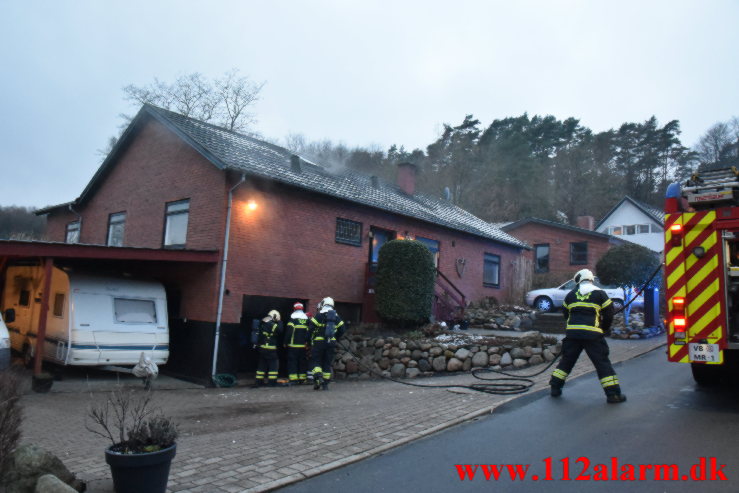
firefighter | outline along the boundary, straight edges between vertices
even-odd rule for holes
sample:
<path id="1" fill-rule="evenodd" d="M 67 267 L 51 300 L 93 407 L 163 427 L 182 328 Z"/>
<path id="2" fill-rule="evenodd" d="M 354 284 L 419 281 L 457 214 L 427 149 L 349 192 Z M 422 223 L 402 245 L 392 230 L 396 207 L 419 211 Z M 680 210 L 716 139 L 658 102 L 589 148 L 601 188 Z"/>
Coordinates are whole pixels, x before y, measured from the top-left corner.
<path id="1" fill-rule="evenodd" d="M 282 330 L 281 318 L 278 310 L 272 310 L 260 321 L 257 344 L 258 355 L 259 355 L 255 387 L 259 387 L 263 385 L 266 378 L 270 386 L 277 386 L 278 371 L 279 363 L 277 352 L 277 343 L 281 340 Z"/>
<path id="2" fill-rule="evenodd" d="M 550 378 L 551 396 L 556 397 L 560 396 L 567 377 L 574 366 L 581 352 L 585 350 L 596 369 L 598 377 L 606 395 L 607 403 L 620 403 L 626 401 L 626 396 L 621 393 L 619 382 L 609 358 L 609 348 L 604 336 L 609 335 L 614 313 L 612 302 L 606 293 L 595 285 L 593 273 L 588 268 L 577 272 L 574 278 L 576 287 L 565 296 L 563 306 L 564 315 L 567 321 L 566 335 L 562 343 L 562 359 Z"/>
<path id="3" fill-rule="evenodd" d="M 303 310 L 304 307 L 302 303 L 298 302 L 293 305 L 294 312 L 291 315 L 290 320 L 286 325 L 284 345 L 287 350 L 287 365 L 289 380 L 289 384 L 305 383 L 307 376 L 307 368 L 306 349 L 308 341 L 308 324 L 309 318 Z"/>
<path id="4" fill-rule="evenodd" d="M 311 361 L 314 384 L 314 390 L 328 390 L 331 374 L 332 365 L 337 341 L 344 333 L 344 323 L 334 309 L 334 302 L 332 298 L 326 297 L 321 302 L 319 312 L 315 317 L 311 318 L 309 324 L 311 336 Z"/>

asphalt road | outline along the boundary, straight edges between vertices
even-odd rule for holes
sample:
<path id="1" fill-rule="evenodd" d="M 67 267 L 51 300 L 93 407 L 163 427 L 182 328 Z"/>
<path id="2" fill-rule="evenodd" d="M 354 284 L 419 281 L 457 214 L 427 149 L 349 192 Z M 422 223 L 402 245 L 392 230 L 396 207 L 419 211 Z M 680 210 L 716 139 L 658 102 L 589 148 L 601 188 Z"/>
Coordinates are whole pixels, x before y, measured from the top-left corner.
<path id="1" fill-rule="evenodd" d="M 284 488 L 283 492 L 345 491 L 364 492 L 533 491 L 562 492 L 592 491 L 603 492 L 739 492 L 739 388 L 699 389 L 693 382 L 689 367 L 668 362 L 661 349 L 615 367 L 629 401 L 622 404 L 608 405 L 594 373 L 567 383 L 562 398 L 554 399 L 543 393 L 523 397 L 496 410 L 494 414 L 366 460 Z M 499 480 L 492 479 L 495 470 L 488 467 L 491 479 L 486 481 L 483 467 L 477 467 L 474 480 L 461 480 L 456 465 L 529 465 L 525 479 L 512 480 L 508 467 L 501 468 Z M 643 468 L 645 479 L 640 479 L 641 465 L 678 465 L 677 478 L 701 477 L 701 467 L 690 468 L 700 462 L 700 457 L 706 457 L 706 480 L 655 480 L 655 469 Z M 569 480 L 563 480 L 565 463 L 569 464 Z M 664 468 L 661 478 L 675 473 Z M 634 466 L 631 481 L 627 464 Z M 548 459 L 551 480 L 546 480 Z M 589 479 L 575 479 L 581 474 L 589 475 Z M 711 480 L 711 469 L 720 469 L 712 475 L 717 479 Z M 715 458 L 716 466 L 712 468 L 710 458 Z"/>

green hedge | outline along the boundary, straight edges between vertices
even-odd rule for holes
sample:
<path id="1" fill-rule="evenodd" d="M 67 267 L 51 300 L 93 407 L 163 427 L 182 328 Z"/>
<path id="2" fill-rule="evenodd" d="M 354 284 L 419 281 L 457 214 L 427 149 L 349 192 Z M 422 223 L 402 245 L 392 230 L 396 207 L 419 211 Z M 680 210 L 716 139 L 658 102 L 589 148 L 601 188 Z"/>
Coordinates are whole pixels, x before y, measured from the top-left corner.
<path id="1" fill-rule="evenodd" d="M 432 254 L 424 244 L 414 240 L 394 240 L 383 245 L 379 252 L 376 291 L 376 309 L 381 318 L 388 322 L 396 322 L 404 325 L 425 323 L 431 315 L 436 272 Z"/>

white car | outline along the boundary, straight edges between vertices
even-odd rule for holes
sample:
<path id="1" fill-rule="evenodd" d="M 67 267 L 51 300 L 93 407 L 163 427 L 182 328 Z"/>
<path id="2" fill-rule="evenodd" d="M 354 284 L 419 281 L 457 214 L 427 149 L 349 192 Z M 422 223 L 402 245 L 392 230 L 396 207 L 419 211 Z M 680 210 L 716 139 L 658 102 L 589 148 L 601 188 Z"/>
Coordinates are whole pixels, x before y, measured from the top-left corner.
<path id="1" fill-rule="evenodd" d="M 535 308 L 538 310 L 546 312 L 562 307 L 564 298 L 575 286 L 574 280 L 570 280 L 559 286 L 554 288 L 546 288 L 529 291 L 526 295 L 525 300 L 526 304 Z M 620 310 L 624 305 L 624 294 L 621 288 L 609 286 L 603 286 L 596 281 L 595 284 L 606 292 L 613 302 L 615 310 Z M 641 294 L 629 305 L 632 307 L 643 307 L 644 303 L 643 293 Z"/>
<path id="2" fill-rule="evenodd" d="M 11 349 L 10 342 L 9 333 L 1 315 L 0 316 L 0 372 L 6 369 L 10 366 L 11 360 Z"/>

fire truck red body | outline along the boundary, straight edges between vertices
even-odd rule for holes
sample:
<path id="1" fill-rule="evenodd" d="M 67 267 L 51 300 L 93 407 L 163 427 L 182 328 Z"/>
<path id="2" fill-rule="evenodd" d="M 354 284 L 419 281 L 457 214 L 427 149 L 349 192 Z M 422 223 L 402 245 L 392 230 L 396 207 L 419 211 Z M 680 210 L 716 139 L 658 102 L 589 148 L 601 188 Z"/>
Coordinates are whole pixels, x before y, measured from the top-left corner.
<path id="1" fill-rule="evenodd" d="M 700 384 L 710 384 L 727 372 L 727 367 L 734 365 L 739 347 L 739 172 L 734 168 L 694 174 L 682 187 L 674 183 L 668 188 L 665 206 L 665 271 L 668 347 L 668 357 L 671 362 L 690 363 L 695 380 Z"/>

